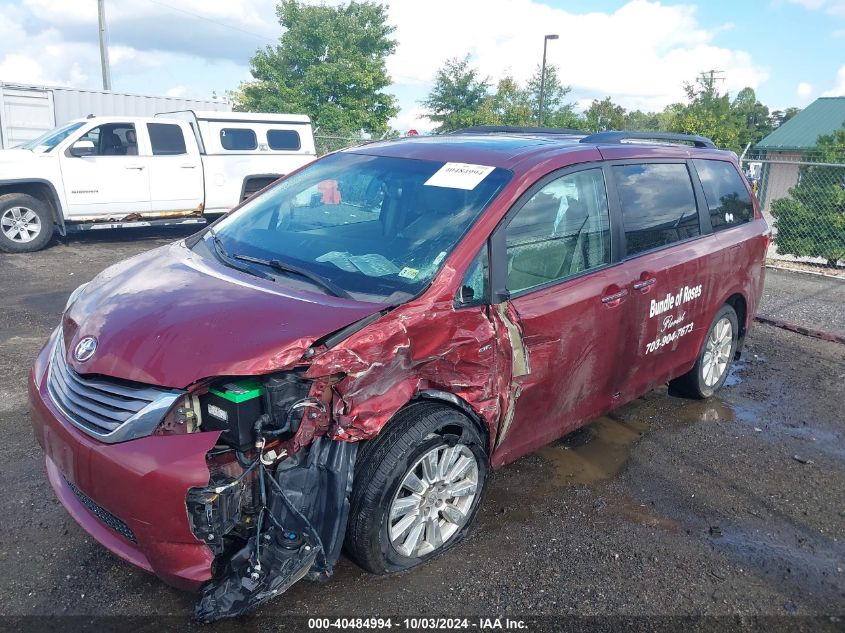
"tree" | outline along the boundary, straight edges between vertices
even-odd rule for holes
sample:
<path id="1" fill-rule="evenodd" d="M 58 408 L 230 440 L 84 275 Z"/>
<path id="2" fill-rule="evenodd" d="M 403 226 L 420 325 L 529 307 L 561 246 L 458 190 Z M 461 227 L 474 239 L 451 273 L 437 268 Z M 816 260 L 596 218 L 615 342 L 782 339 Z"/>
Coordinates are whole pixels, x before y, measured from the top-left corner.
<path id="1" fill-rule="evenodd" d="M 730 149 L 738 153 L 741 149 L 739 128 L 732 111 L 728 93 L 721 94 L 717 91 L 713 80 L 699 77 L 694 84 L 686 83 L 684 87 L 688 100 L 687 104 L 674 104 L 669 107 L 670 131 L 691 134 L 703 135 L 712 139 L 717 146 Z"/>
<path id="2" fill-rule="evenodd" d="M 738 140 L 740 147 L 745 148 L 748 143 L 755 144 L 772 131 L 770 120 L 769 109 L 757 100 L 754 90 L 750 86 L 739 91 L 731 104 L 731 108 L 738 131 Z"/>
<path id="3" fill-rule="evenodd" d="M 623 129 L 630 131 L 645 131 L 654 132 L 665 131 L 668 129 L 666 119 L 663 113 L 653 112 L 643 112 L 639 110 L 635 110 L 625 114 Z"/>
<path id="4" fill-rule="evenodd" d="M 383 92 L 391 83 L 385 64 L 386 58 L 395 51 L 396 41 L 390 37 L 396 28 L 387 24 L 387 7 L 371 2 L 353 1 L 335 6 L 309 5 L 297 0 L 284 0 L 277 5 L 277 16 L 284 31 L 277 46 L 260 49 L 250 61 L 251 73 L 255 80 L 242 83 L 235 95 L 237 111 L 249 111 L 306 113 L 321 130 L 355 135 L 362 131 L 379 136 L 387 131 L 387 121 L 398 112 L 394 96 Z"/>
<path id="5" fill-rule="evenodd" d="M 602 100 L 594 99 L 590 106 L 587 108 L 584 114 L 586 121 L 587 129 L 592 132 L 598 132 L 610 130 L 622 130 L 625 126 L 625 109 L 621 106 L 613 103 L 609 96 Z"/>
<path id="6" fill-rule="evenodd" d="M 574 111 L 574 104 L 564 101 L 571 90 L 571 86 L 563 85 L 558 76 L 558 67 L 552 64 L 547 64 L 545 70 L 543 109 L 543 127 L 576 127 L 580 119 Z M 542 66 L 538 65 L 533 75 L 528 81 L 526 90 L 531 110 L 532 125 L 536 125 L 539 118 L 541 71 Z"/>
<path id="7" fill-rule="evenodd" d="M 782 111 L 780 110 L 773 111 L 770 116 L 770 128 L 775 129 L 796 115 L 801 111 L 801 108 L 795 107 L 789 107 Z"/>
<path id="8" fill-rule="evenodd" d="M 845 167 L 811 165 L 802 167 L 798 184 L 790 190 L 788 197 L 775 200 L 772 204 L 772 214 L 775 218 L 776 233 L 775 240 L 779 252 L 802 257 L 820 257 L 825 259 L 829 266 L 835 266 L 838 260 L 845 260 Z M 828 163 L 835 165 L 845 163 L 845 126 L 832 134 L 819 137 L 813 155 L 813 162 Z"/>
<path id="9" fill-rule="evenodd" d="M 488 93 L 490 86 L 489 78 L 480 78 L 477 70 L 469 65 L 469 54 L 463 58 L 454 58 L 447 60 L 437 72 L 434 85 L 427 98 L 420 103 L 428 110 L 427 117 L 437 123 L 436 132 L 446 132 L 470 126 L 495 123 L 495 116 L 492 112 Z"/>
<path id="10" fill-rule="evenodd" d="M 489 109 L 497 124 L 517 126 L 529 126 L 534 125 L 530 97 L 527 91 L 523 88 L 509 75 L 499 81 L 496 91 L 489 99 Z"/>

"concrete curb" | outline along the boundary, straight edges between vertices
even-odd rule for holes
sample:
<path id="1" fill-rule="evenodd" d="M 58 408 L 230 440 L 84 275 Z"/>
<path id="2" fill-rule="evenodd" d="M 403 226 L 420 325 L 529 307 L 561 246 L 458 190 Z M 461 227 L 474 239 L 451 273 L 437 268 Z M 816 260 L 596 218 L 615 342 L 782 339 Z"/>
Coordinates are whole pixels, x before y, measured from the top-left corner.
<path id="1" fill-rule="evenodd" d="M 759 315 L 755 317 L 756 321 L 803 335 L 827 341 L 845 344 L 845 335 L 836 334 L 831 332 L 805 327 L 785 320 Z"/>
<path id="2" fill-rule="evenodd" d="M 839 280 L 845 283 L 845 276 L 841 275 L 836 275 L 822 272 L 798 269 L 774 264 L 766 263 L 764 267 L 774 270 L 783 271 L 793 273 L 809 275 L 831 279 Z"/>

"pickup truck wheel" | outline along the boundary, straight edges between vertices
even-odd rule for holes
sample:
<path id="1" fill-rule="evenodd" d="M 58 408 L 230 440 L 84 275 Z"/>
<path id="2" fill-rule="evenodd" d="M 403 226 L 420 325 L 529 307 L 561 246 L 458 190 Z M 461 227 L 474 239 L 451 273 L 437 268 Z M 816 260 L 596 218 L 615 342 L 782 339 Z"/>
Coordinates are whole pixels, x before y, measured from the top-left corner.
<path id="1" fill-rule="evenodd" d="M 730 305 L 724 305 L 717 313 L 710 327 L 695 365 L 688 373 L 670 382 L 670 387 L 681 394 L 698 399 L 708 398 L 723 386 L 728 376 L 731 364 L 737 350 L 739 329 L 737 314 Z"/>
<path id="2" fill-rule="evenodd" d="M 32 252 L 43 249 L 49 242 L 53 236 L 54 226 L 51 212 L 45 203 L 31 196 L 24 194 L 8 194 L 0 196 L 0 250 L 10 253 Z"/>
<path id="3" fill-rule="evenodd" d="M 351 501 L 350 518 L 345 542 L 347 554 L 362 567 L 373 573 L 384 574 L 404 571 L 436 557 L 462 540 L 471 524 L 477 511 L 487 475 L 487 459 L 484 440 L 476 425 L 460 412 L 436 403 L 416 403 L 400 412 L 379 437 L 363 446 L 359 455 Z"/>

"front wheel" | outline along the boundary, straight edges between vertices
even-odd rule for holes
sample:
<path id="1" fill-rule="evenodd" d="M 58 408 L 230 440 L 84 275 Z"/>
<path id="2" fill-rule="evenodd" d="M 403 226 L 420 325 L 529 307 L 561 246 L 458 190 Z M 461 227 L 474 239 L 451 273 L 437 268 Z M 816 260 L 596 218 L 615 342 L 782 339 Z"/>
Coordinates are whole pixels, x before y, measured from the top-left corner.
<path id="1" fill-rule="evenodd" d="M 434 403 L 416 403 L 400 412 L 383 434 L 364 447 L 359 457 L 352 494 L 349 525 L 346 538 L 346 549 L 351 558 L 368 571 L 381 574 L 403 571 L 436 557 L 460 541 L 466 533 L 477 511 L 487 475 L 487 459 L 483 436 L 472 421 L 456 410 Z"/>
<path id="2" fill-rule="evenodd" d="M 53 235 L 54 227 L 51 213 L 46 204 L 34 197 L 24 194 L 13 194 L 0 195 L 0 251 L 11 253 L 31 252 L 40 250 L 48 244 Z"/>
<path id="3" fill-rule="evenodd" d="M 672 388 L 684 395 L 699 399 L 708 398 L 724 385 L 728 375 L 731 363 L 736 353 L 739 333 L 738 320 L 735 310 L 729 305 L 724 305 L 717 314 L 709 330 L 698 359 L 691 371 L 670 382 Z"/>

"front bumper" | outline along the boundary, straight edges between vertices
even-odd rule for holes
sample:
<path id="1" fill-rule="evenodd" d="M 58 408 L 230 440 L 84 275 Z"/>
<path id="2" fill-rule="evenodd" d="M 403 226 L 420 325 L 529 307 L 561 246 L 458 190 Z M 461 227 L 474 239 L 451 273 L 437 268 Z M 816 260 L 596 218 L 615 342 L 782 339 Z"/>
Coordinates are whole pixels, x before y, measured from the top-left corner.
<path id="1" fill-rule="evenodd" d="M 193 535 L 190 527 L 185 500 L 189 487 L 205 487 L 210 479 L 204 456 L 216 443 L 219 433 L 214 432 L 167 436 L 152 436 L 116 444 L 104 444 L 87 435 L 66 421 L 49 396 L 46 386 L 47 363 L 55 340 L 54 335 L 40 353 L 30 373 L 29 390 L 32 423 L 36 438 L 44 451 L 48 479 L 60 501 L 75 520 L 97 541 L 117 556 L 156 575 L 170 585 L 195 592 L 212 576 L 213 553 Z"/>

